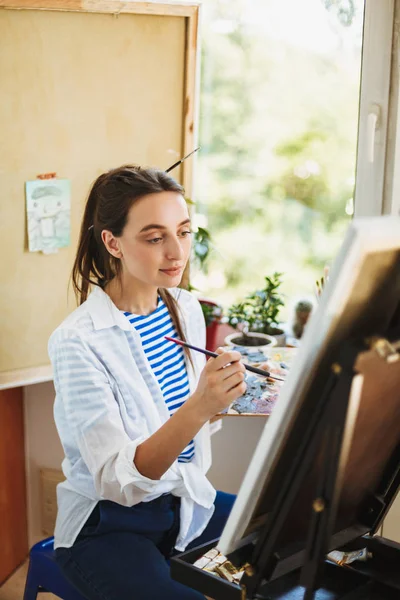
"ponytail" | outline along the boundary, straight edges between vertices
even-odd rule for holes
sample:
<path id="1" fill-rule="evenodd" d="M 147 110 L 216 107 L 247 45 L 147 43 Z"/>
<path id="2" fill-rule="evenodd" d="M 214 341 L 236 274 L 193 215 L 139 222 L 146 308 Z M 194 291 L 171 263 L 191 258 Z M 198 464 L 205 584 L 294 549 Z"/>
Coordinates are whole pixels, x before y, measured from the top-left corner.
<path id="1" fill-rule="evenodd" d="M 116 261 L 107 251 L 101 239 L 95 239 L 102 234 L 95 227 L 96 211 L 99 192 L 99 188 L 104 180 L 106 173 L 98 178 L 92 188 L 87 201 L 83 217 L 78 244 L 78 248 L 72 271 L 72 280 L 75 294 L 80 305 L 87 299 L 89 291 L 91 285 L 96 285 L 103 288 L 107 282 L 111 280 L 115 274 L 112 272 L 118 270 L 114 264 L 114 270 L 112 266 Z"/>
<path id="2" fill-rule="evenodd" d="M 159 293 L 163 301 L 166 306 L 178 336 L 182 341 L 186 341 L 185 335 L 179 315 L 179 306 L 176 300 L 166 288 L 159 288 Z M 189 348 L 183 347 L 186 356 L 190 363 L 193 370 L 194 370 L 194 366 L 190 350 Z"/>

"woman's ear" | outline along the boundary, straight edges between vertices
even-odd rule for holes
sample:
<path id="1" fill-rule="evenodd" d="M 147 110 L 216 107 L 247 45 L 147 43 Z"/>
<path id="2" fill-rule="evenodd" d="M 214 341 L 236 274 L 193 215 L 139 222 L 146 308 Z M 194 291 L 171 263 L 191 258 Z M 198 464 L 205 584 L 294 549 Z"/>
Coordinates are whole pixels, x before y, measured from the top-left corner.
<path id="1" fill-rule="evenodd" d="M 119 241 L 111 232 L 107 230 L 103 230 L 101 233 L 101 237 L 104 244 L 107 250 L 110 254 L 116 258 L 122 258 L 122 253 Z"/>

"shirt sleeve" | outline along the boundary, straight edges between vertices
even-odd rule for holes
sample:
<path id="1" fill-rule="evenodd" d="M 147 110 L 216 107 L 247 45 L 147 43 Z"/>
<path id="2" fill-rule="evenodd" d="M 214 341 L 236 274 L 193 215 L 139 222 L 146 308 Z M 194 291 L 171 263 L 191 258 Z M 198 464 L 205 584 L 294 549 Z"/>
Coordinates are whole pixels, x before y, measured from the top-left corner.
<path id="1" fill-rule="evenodd" d="M 137 447 L 146 439 L 139 430 L 128 435 L 124 428 L 116 398 L 106 371 L 94 352 L 78 334 L 59 330 L 52 335 L 49 344 L 49 355 L 53 366 L 55 387 L 58 401 L 62 402 L 68 427 L 70 427 L 83 460 L 93 478 L 96 491 L 101 498 L 113 501 L 126 506 L 131 506 L 143 501 L 146 496 L 154 491 L 159 482 L 143 476 L 135 467 L 134 458 Z"/>

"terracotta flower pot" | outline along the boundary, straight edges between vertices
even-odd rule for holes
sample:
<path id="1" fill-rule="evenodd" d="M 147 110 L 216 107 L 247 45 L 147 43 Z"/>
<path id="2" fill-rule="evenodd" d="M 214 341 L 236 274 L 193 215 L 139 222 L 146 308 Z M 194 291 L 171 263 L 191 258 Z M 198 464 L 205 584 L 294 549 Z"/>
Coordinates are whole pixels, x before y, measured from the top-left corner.
<path id="1" fill-rule="evenodd" d="M 273 337 L 276 341 L 276 345 L 280 347 L 284 347 L 286 344 L 286 334 L 284 330 L 277 327 L 271 329 L 269 335 Z"/>
<path id="2" fill-rule="evenodd" d="M 242 346 L 248 348 L 256 350 L 262 350 L 268 347 L 270 348 L 277 345 L 276 339 L 272 336 L 266 334 L 253 332 L 249 332 L 245 338 L 241 332 L 236 332 L 229 335 L 225 338 L 225 345 L 230 346 Z M 247 342 L 251 341 L 251 343 L 245 343 Z"/>

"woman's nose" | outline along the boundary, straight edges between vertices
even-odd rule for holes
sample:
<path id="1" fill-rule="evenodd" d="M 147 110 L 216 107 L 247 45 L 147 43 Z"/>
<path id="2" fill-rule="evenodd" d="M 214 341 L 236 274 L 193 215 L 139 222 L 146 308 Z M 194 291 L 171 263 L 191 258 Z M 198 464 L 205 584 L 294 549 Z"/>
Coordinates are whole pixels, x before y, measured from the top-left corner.
<path id="1" fill-rule="evenodd" d="M 168 244 L 166 248 L 166 252 L 167 258 L 171 259 L 178 260 L 182 259 L 184 252 L 183 254 L 183 249 L 180 241 L 181 240 L 176 237 L 171 237 Z"/>

